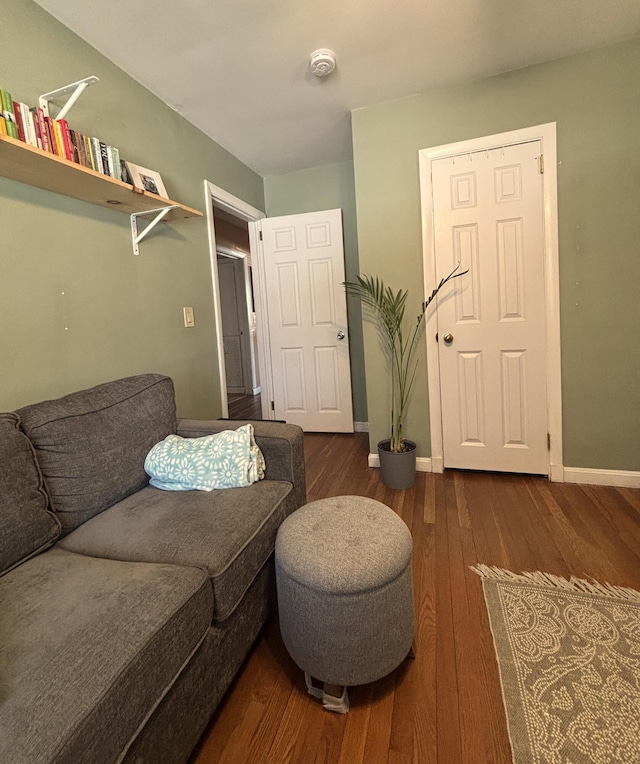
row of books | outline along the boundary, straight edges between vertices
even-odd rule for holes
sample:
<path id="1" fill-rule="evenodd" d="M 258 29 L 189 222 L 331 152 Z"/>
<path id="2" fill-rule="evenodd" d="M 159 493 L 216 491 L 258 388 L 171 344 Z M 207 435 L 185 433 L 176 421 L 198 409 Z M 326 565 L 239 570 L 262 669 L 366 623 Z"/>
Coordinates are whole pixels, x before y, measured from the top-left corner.
<path id="1" fill-rule="evenodd" d="M 14 100 L 8 91 L 0 90 L 1 109 L 0 124 L 0 133 L 20 140 L 33 146 L 124 182 L 131 183 L 125 163 L 120 158 L 118 149 L 106 144 L 95 137 L 88 137 L 70 128 L 66 119 L 54 119 L 45 115 L 41 106 L 31 107 L 24 103 Z"/>

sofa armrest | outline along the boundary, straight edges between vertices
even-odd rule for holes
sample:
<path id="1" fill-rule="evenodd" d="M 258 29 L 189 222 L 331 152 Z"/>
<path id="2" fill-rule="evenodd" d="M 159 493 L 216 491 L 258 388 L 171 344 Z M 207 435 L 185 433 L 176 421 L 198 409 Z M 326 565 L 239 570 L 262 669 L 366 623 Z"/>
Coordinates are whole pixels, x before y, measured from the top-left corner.
<path id="1" fill-rule="evenodd" d="M 177 424 L 177 434 L 183 437 L 199 437 L 231 429 L 236 429 L 244 424 L 251 423 L 254 428 L 255 439 L 263 454 L 266 464 L 265 479 L 287 481 L 293 484 L 300 506 L 306 502 L 306 487 L 303 430 L 297 425 L 257 420 L 202 420 L 179 418 Z"/>

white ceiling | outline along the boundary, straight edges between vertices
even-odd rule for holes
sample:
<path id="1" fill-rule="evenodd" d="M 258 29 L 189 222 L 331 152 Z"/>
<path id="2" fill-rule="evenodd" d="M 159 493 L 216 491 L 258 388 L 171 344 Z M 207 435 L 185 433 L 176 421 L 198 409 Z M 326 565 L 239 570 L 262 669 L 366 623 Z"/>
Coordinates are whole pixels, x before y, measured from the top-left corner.
<path id="1" fill-rule="evenodd" d="M 485 77 L 640 35 L 640 0 L 324 0 L 181 0 L 36 0 L 41 6 L 260 175 L 274 174 L 341 161 L 351 157 L 350 110 L 414 94 L 436 86 Z M 310 52 L 325 47 L 336 51 L 337 69 L 326 81 L 315 78 L 307 68 Z"/>

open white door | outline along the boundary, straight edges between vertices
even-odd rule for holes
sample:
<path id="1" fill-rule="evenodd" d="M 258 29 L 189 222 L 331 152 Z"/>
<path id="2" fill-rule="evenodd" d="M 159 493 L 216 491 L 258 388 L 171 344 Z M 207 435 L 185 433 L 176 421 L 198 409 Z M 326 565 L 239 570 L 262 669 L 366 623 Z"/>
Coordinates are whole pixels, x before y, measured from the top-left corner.
<path id="1" fill-rule="evenodd" d="M 342 284 L 345 280 L 341 209 L 327 211 L 264 219 L 259 224 L 262 235 L 261 265 L 264 275 L 264 301 L 269 339 L 274 418 L 300 425 L 307 432 L 353 432 L 353 424 L 349 346 L 345 292 Z"/>

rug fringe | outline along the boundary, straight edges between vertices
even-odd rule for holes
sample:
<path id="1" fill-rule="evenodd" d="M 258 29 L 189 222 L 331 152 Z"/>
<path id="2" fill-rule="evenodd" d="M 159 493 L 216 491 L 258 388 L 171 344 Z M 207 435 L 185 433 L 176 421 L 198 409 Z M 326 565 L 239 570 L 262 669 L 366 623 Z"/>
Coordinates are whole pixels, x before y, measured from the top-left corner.
<path id="1" fill-rule="evenodd" d="M 607 583 L 603 584 L 594 580 L 590 581 L 572 576 L 570 579 L 539 571 L 525 571 L 519 574 L 494 566 L 479 564 L 469 568 L 484 579 L 514 583 L 525 583 L 604 596 L 621 600 L 640 602 L 640 592 L 630 588 L 611 585 Z"/>

